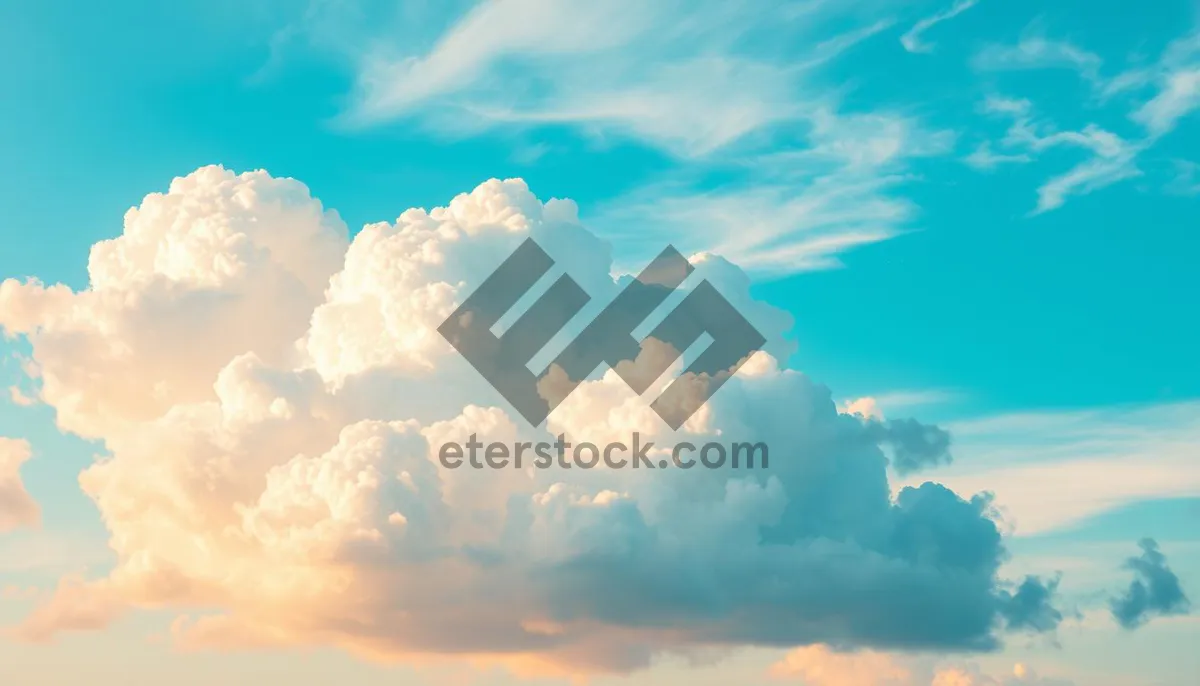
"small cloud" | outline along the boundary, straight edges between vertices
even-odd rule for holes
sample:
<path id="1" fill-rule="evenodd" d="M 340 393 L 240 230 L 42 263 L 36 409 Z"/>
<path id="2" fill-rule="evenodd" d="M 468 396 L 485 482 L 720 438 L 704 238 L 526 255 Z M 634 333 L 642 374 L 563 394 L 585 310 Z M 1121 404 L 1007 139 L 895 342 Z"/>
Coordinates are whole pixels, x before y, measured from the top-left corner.
<path id="1" fill-rule="evenodd" d="M 1032 111 L 1032 103 L 1026 99 L 1007 98 L 1002 96 L 990 95 L 985 100 L 980 107 L 983 112 L 989 114 L 1000 114 L 1012 116 L 1026 116 Z"/>
<path id="2" fill-rule="evenodd" d="M 35 525 L 40 520 L 40 508 L 26 490 L 20 475 L 20 466 L 32 456 L 28 441 L 0 437 L 0 533 L 22 527 Z"/>
<path id="3" fill-rule="evenodd" d="M 1026 153 L 1007 154 L 993 152 L 989 142 L 985 141 L 971 154 L 964 158 L 964 162 L 977 170 L 986 171 L 992 170 L 1003 164 L 1025 164 L 1033 161 L 1033 157 Z"/>
<path id="4" fill-rule="evenodd" d="M 36 404 L 37 400 L 33 397 L 26 394 L 17 386 L 9 386 L 9 394 L 11 402 L 17 406 L 28 407 Z"/>
<path id="5" fill-rule="evenodd" d="M 1171 194 L 1189 196 L 1200 195 L 1200 180 L 1197 173 L 1200 169 L 1200 165 L 1189 161 L 1176 161 L 1176 176 L 1167 186 L 1166 191 Z"/>
<path id="6" fill-rule="evenodd" d="M 1111 599 L 1110 604 L 1112 615 L 1124 629 L 1133 630 L 1142 626 L 1157 616 L 1173 616 L 1187 614 L 1190 610 L 1190 603 L 1180 584 L 1178 577 L 1169 567 L 1165 556 L 1159 549 L 1157 542 L 1151 538 L 1146 538 L 1138 543 L 1143 552 L 1140 556 L 1129 558 L 1124 566 L 1133 571 L 1136 576 L 1124 594 Z"/>
<path id="7" fill-rule="evenodd" d="M 1005 617 L 1007 629 L 1011 631 L 1031 631 L 1037 633 L 1054 632 L 1063 619 L 1063 614 L 1052 605 L 1060 582 L 1058 577 L 1044 581 L 1036 576 L 1027 576 L 1014 594 L 1002 593 L 1004 601 L 1001 614 Z"/>
<path id="8" fill-rule="evenodd" d="M 871 397 L 863 397 L 856 399 L 844 402 L 839 410 L 844 414 L 855 415 L 864 419 L 871 419 L 882 420 L 884 416 L 875 398 Z"/>

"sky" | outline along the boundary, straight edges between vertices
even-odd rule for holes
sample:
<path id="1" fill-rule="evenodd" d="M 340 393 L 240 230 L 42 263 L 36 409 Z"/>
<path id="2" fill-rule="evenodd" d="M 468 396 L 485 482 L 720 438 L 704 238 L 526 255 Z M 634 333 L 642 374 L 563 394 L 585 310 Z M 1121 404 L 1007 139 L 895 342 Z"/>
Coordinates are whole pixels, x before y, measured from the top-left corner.
<path id="1" fill-rule="evenodd" d="M 284 677 L 297 684 L 743 683 L 824 686 L 1190 686 L 1200 670 L 1190 599 L 1200 593 L 1200 320 L 1195 315 L 1200 197 L 1200 4 L 1179 0 L 1133 5 L 1115 0 L 796 0 L 792 2 L 513 0 L 200 0 L 80 3 L 14 0 L 0 9 L 0 571 L 0 682 L 18 684 L 255 684 Z M 436 334 L 437 325 L 526 237 L 533 237 L 599 303 L 669 244 L 711 282 L 769 341 L 680 432 L 672 432 L 614 375 L 598 370 L 540 427 L 531 427 Z M 772 446 L 772 469 L 694 473 L 453 471 L 432 461 L 436 443 L 476 432 L 505 440 L 562 432 L 581 440 L 622 440 L 635 430 L 661 441 L 746 437 Z"/>

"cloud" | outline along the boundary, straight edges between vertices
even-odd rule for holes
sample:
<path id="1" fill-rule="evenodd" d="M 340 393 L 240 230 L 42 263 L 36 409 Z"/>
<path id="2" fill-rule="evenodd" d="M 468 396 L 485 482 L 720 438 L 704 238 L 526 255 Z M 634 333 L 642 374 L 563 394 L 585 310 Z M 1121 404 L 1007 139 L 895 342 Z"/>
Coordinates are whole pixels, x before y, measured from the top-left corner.
<path id="1" fill-rule="evenodd" d="M 928 129 L 911 117 L 898 113 L 842 113 L 824 105 L 813 112 L 798 144 L 747 155 L 717 167 L 730 175 L 728 182 L 714 188 L 687 183 L 666 183 L 639 189 L 604 205 L 594 213 L 594 221 L 606 237 L 617 240 L 627 254 L 647 259 L 666 235 L 684 251 L 710 251 L 726 257 L 756 276 L 776 276 L 795 272 L 840 267 L 839 254 L 855 247 L 900 236 L 918 213 L 915 205 L 897 194 L 898 189 L 913 180 L 907 169 L 914 160 L 941 155 L 953 149 L 955 138 L 951 131 Z"/>
<path id="2" fill-rule="evenodd" d="M 1176 128 L 1177 124 L 1200 107 L 1200 34 L 1192 33 L 1170 43 L 1154 64 L 1129 69 L 1107 78 L 1100 73 L 1104 61 L 1097 55 L 1068 42 L 1052 40 L 1027 32 L 1015 46 L 991 45 L 977 54 L 973 64 L 977 69 L 994 71 L 1024 69 L 1066 68 L 1074 71 L 1089 83 L 1099 102 L 1107 102 L 1117 96 L 1132 96 L 1153 87 L 1155 94 L 1135 107 L 1128 116 L 1146 131 L 1139 139 L 1126 140 L 1093 124 L 1077 132 L 1054 132 L 1052 125 L 1047 133 L 1035 133 L 1030 120 L 1031 103 L 991 97 L 982 110 L 990 114 L 1001 114 L 1014 118 L 1015 124 L 1000 145 L 1010 148 L 1028 148 L 996 154 L 986 140 L 965 160 L 971 167 L 986 171 L 1005 163 L 1031 162 L 1041 150 L 1058 145 L 1075 145 L 1093 150 L 1093 157 L 1050 179 L 1038 189 L 1038 202 L 1034 214 L 1057 209 L 1072 195 L 1083 195 L 1141 175 L 1136 163 L 1138 156 Z"/>
<path id="3" fill-rule="evenodd" d="M 1016 631 L 1024 630 L 1036 633 L 1054 632 L 1063 620 L 1063 614 L 1052 605 L 1060 580 L 1056 578 L 1044 581 L 1036 577 L 1029 576 L 1019 585 L 1016 592 L 1006 596 L 1007 602 L 1003 612 L 1009 628 Z"/>
<path id="4" fill-rule="evenodd" d="M 92 439 L 110 435 L 115 425 L 134 426 L 161 416 L 167 409 L 211 396 L 215 373 L 237 355 L 255 353 L 268 363 L 281 363 L 294 354 L 288 346 L 303 334 L 347 246 L 348 232 L 336 213 L 326 212 L 301 183 L 256 172 L 238 176 L 217 167 L 207 167 L 172 182 L 169 192 L 152 194 L 126 214 L 123 235 L 93 245 L 88 265 L 90 288 L 76 293 L 64 286 L 8 279 L 0 283 L 0 324 L 11 334 L 25 335 L 37 346 L 33 359 L 39 369 L 42 399 L 56 409 L 59 427 Z"/>
<path id="5" fill-rule="evenodd" d="M 1190 604 L 1175 573 L 1168 567 L 1165 555 L 1159 549 L 1155 539 L 1147 538 L 1139 542 L 1142 552 L 1141 556 L 1129 558 L 1125 566 L 1134 572 L 1135 577 L 1124 594 L 1113 598 L 1110 603 L 1112 615 L 1123 628 L 1132 630 L 1138 628 L 1157 616 L 1173 616 L 1187 614 L 1190 608 Z"/>
<path id="6" fill-rule="evenodd" d="M 1173 71 L 1165 76 L 1160 92 L 1131 115 L 1133 119 L 1145 126 L 1151 136 L 1161 136 L 1171 131 L 1181 119 L 1200 107 L 1200 65 L 1194 68 Z"/>
<path id="7" fill-rule="evenodd" d="M 1038 200 L 1035 213 L 1041 213 L 1061 207 L 1069 196 L 1087 194 L 1123 180 L 1140 176 L 1141 172 L 1136 166 L 1136 158 L 1142 149 L 1140 145 L 1128 142 L 1116 135 L 1095 125 L 1089 124 L 1080 131 L 1055 131 L 1037 132 L 1038 127 L 1026 118 L 1019 118 L 1010 129 L 1005 141 L 1011 145 L 1021 145 L 1036 153 L 1057 147 L 1075 147 L 1090 151 L 1093 156 L 1061 175 L 1052 178 L 1038 188 Z"/>
<path id="8" fill-rule="evenodd" d="M 1200 107 L 1200 33 L 1194 32 L 1170 42 L 1154 64 L 1125 70 L 1110 78 L 1101 77 L 1100 70 L 1103 62 L 1099 56 L 1067 42 L 1050 40 L 1034 35 L 1027 35 L 1015 46 L 989 46 L 977 55 L 974 63 L 978 69 L 993 70 L 1062 68 L 1073 69 L 1089 82 L 1103 101 L 1118 95 L 1129 95 L 1152 87 L 1156 92 L 1154 96 L 1143 102 L 1130 113 L 1130 118 L 1145 128 L 1150 142 L 1172 131 L 1181 120 Z"/>
<path id="9" fill-rule="evenodd" d="M 127 214 L 123 235 L 92 248 L 87 289 L 8 280 L 0 288 L 0 326 L 27 339 L 43 379 L 43 396 L 66 430 L 101 441 L 106 454 L 78 479 L 108 526 L 115 563 L 103 577 L 69 580 L 26 621 L 24 637 L 46 640 L 59 631 L 92 629 L 135 607 L 179 612 L 173 636 L 185 648 L 327 645 L 387 660 L 449 655 L 574 673 L 639 669 L 658 655 L 716 647 L 830 644 L 861 648 L 989 650 L 999 646 L 1006 628 L 1025 630 L 998 570 L 1007 554 L 988 498 L 965 499 L 933 482 L 891 494 L 880 434 L 838 411 L 829 390 L 772 360 L 791 318 L 749 295 L 749 279 L 732 264 L 711 255 L 695 255 L 696 276 L 708 280 L 772 340 L 676 435 L 612 371 L 589 378 L 539 429 L 525 425 L 436 332 L 436 327 L 515 245 L 532 236 L 600 305 L 615 291 L 610 249 L 583 227 L 571 201 L 540 202 L 519 179 L 489 181 L 435 209 L 407 209 L 395 221 L 368 225 L 348 243 L 344 226 L 296 181 L 208 167 L 180 179 Z M 771 449 L 769 470 L 449 469 L 436 460 L 438 446 L 477 434 L 489 441 L 625 439 L 636 429 L 661 452 L 677 441 L 764 441 Z M 940 435 L 923 428 L 917 450 L 937 448 Z"/>
<path id="10" fill-rule="evenodd" d="M 979 52 L 972 61 L 975 68 L 988 71 L 1027 70 L 1037 69 L 1060 68 L 1076 71 L 1087 80 L 1099 79 L 1099 70 L 1103 63 L 1101 57 L 1069 42 L 1053 40 L 1034 34 L 1026 34 L 1014 45 L 989 45 Z"/>
<path id="11" fill-rule="evenodd" d="M 880 443 L 890 447 L 891 465 L 898 475 L 905 476 L 925 468 L 943 464 L 948 464 L 952 461 L 949 451 L 951 439 L 949 433 L 939 427 L 921 424 L 913 418 L 887 420 L 867 420 L 866 425 L 869 433 L 875 436 Z"/>
<path id="12" fill-rule="evenodd" d="M 40 604 L 15 631 L 9 632 L 12 637 L 27 641 L 46 641 L 61 631 L 83 631 L 104 629 L 124 612 L 124 607 L 117 598 L 107 592 L 107 586 L 103 583 L 86 584 L 77 574 L 63 578 L 46 603 Z"/>
<path id="13" fill-rule="evenodd" d="M 1098 515 L 1139 501 L 1200 495 L 1200 472 L 1190 448 L 1200 437 L 1200 410 L 1195 403 L 1180 403 L 1069 411 L 1007 414 L 951 423 L 947 428 L 955 438 L 955 462 L 931 473 L 941 482 L 961 493 L 993 492 L 1006 520 L 1022 536 L 1063 530 Z M 920 480 L 908 479 L 899 482 L 914 485 Z M 1060 484 L 1073 484 L 1070 490 L 1060 489 Z"/>
<path id="14" fill-rule="evenodd" d="M 771 675 L 781 679 L 799 679 L 812 686 L 908 686 L 917 683 L 913 673 L 913 667 L 887 654 L 867 651 L 856 653 L 838 653 L 823 645 L 814 645 L 793 650 L 771 667 Z"/>
<path id="15" fill-rule="evenodd" d="M 1060 131 L 1052 124 L 1033 118 L 1032 104 L 1027 101 L 990 96 L 980 108 L 986 113 L 1011 118 L 1012 122 L 1000 144 L 1012 152 L 1001 154 L 993 153 L 990 144 L 985 142 L 965 161 L 977 169 L 987 170 L 1005 162 L 1030 162 L 1043 152 L 1055 148 L 1077 148 L 1091 152 L 1091 157 L 1062 174 L 1053 177 L 1038 188 L 1038 199 L 1033 215 L 1061 208 L 1070 196 L 1084 195 L 1142 174 L 1136 164 L 1137 157 L 1145 147 L 1145 143 L 1128 141 L 1094 124 L 1089 124 L 1079 131 Z"/>
<path id="16" fill-rule="evenodd" d="M 848 414 L 854 414 L 883 421 L 886 412 L 917 407 L 944 404 L 962 396 L 958 391 L 938 389 L 925 389 L 923 390 L 908 390 L 890 391 L 847 400 L 839 404 L 842 412 Z"/>
<path id="17" fill-rule="evenodd" d="M 1200 165 L 1189 161 L 1176 161 L 1175 165 L 1177 170 L 1176 176 L 1168 185 L 1167 190 L 1174 194 L 1188 196 L 1200 194 L 1200 179 L 1197 172 Z"/>
<path id="18" fill-rule="evenodd" d="M 919 21 L 906 33 L 900 39 L 902 45 L 908 52 L 919 53 L 925 53 L 932 52 L 934 46 L 929 43 L 922 43 L 921 38 L 923 33 L 938 24 L 953 18 L 978 4 L 978 0 L 957 0 L 950 8 Z"/>
<path id="19" fill-rule="evenodd" d="M 979 170 L 991 170 L 1003 164 L 1025 164 L 1033 161 L 1033 157 L 1027 153 L 1004 154 L 993 152 L 990 143 L 986 141 L 979 145 L 975 151 L 963 160 L 970 166 Z"/>
<path id="20" fill-rule="evenodd" d="M 28 395 L 17 386 L 9 386 L 9 393 L 10 401 L 15 405 L 22 407 L 27 407 L 32 406 L 37 403 L 37 399 Z"/>
<path id="21" fill-rule="evenodd" d="M 672 2 L 651 4 L 622 1 L 600 5 L 572 0 L 490 0 L 477 4 L 442 34 L 425 54 L 368 53 L 361 63 L 357 101 L 347 117 L 359 125 L 412 116 L 443 131 L 470 131 L 501 124 L 590 123 L 653 139 L 683 152 L 704 153 L 789 113 L 786 72 L 767 62 L 739 57 L 722 50 L 710 56 L 679 57 L 680 42 L 702 41 L 710 45 L 720 21 L 739 31 L 747 25 L 746 18 L 714 6 L 688 13 L 692 21 L 675 22 L 682 8 Z M 710 98 L 718 91 L 727 97 Z"/>
<path id="22" fill-rule="evenodd" d="M 23 440 L 0 437 L 0 534 L 17 528 L 35 525 L 40 519 L 40 508 L 26 490 L 20 475 L 20 467 L 33 455 L 28 442 Z"/>
<path id="23" fill-rule="evenodd" d="M 781 6 L 751 13 L 736 5 L 711 1 L 642 3 L 625 0 L 600 6 L 580 0 L 491 0 L 477 4 L 427 40 L 412 40 L 397 51 L 369 51 L 359 62 L 358 83 L 346 121 L 362 127 L 404 121 L 449 137 L 564 127 L 590 143 L 627 142 L 667 154 L 668 168 L 639 187 L 592 210 L 590 222 L 605 238 L 619 238 L 619 264 L 640 263 L 655 255 L 665 237 L 683 240 L 686 253 L 715 252 L 760 276 L 839 266 L 838 253 L 902 234 L 916 209 L 895 193 L 908 180 L 906 163 L 914 157 L 943 154 L 954 145 L 951 133 L 928 130 L 911 116 L 885 111 L 846 111 L 840 105 L 845 83 L 823 78 L 823 68 L 892 25 L 874 0 Z M 714 188 L 711 178 L 728 179 Z"/>
<path id="24" fill-rule="evenodd" d="M 1072 146 L 1092 151 L 1092 158 L 1075 166 L 1066 173 L 1053 177 L 1038 188 L 1038 203 L 1036 213 L 1055 210 L 1062 206 L 1070 195 L 1083 195 L 1110 186 L 1114 183 L 1142 175 L 1135 163 L 1142 145 L 1130 143 L 1118 136 L 1095 125 L 1086 125 L 1083 130 L 1049 133 L 1042 136 L 1019 124 L 1008 136 L 1021 139 L 1021 134 L 1025 134 L 1024 142 L 1034 151 L 1041 151 L 1060 146 Z"/>
<path id="25" fill-rule="evenodd" d="M 1061 207 L 1068 196 L 1086 194 L 1124 180 L 1140 176 L 1141 172 L 1130 166 L 1132 156 L 1115 160 L 1102 161 L 1095 160 L 1079 165 L 1066 173 L 1051 179 L 1038 189 L 1038 201 L 1035 213 L 1041 213 Z"/>
<path id="26" fill-rule="evenodd" d="M 390 49 L 369 51 L 361 58 L 356 95 L 346 120 L 361 126 L 392 120 L 411 119 L 445 133 L 469 134 L 497 126 L 572 125 L 631 137 L 686 157 L 704 156 L 757 130 L 801 116 L 808 107 L 800 89 L 807 72 L 887 27 L 888 21 L 876 21 L 830 38 L 816 29 L 835 24 L 831 19 L 854 13 L 824 3 L 797 17 L 781 7 L 753 13 L 719 2 L 685 3 L 675 0 L 646 4 L 625 0 L 598 5 L 580 0 L 487 0 L 475 5 L 437 37 L 426 51 L 417 40 L 397 53 Z M 813 46 L 808 52 L 781 60 L 778 53 L 746 48 L 758 42 L 763 45 L 786 39 Z"/>
<path id="27" fill-rule="evenodd" d="M 1145 127 L 1150 138 L 1157 139 L 1173 131 L 1179 122 L 1200 107 L 1200 32 L 1194 32 L 1172 42 L 1166 47 L 1156 63 L 1148 67 L 1129 70 L 1117 76 L 1106 87 L 1106 95 L 1142 90 L 1147 87 L 1152 87 L 1157 93 L 1130 114 L 1131 119 Z"/>
<path id="28" fill-rule="evenodd" d="M 839 410 L 845 414 L 856 415 L 866 420 L 882 420 L 884 416 L 875 398 L 871 397 L 862 397 L 842 403 Z"/>
<path id="29" fill-rule="evenodd" d="M 1027 665 L 1019 663 L 1014 666 L 1010 676 L 997 678 L 985 674 L 974 666 L 949 663 L 939 664 L 930 658 L 915 658 L 871 651 L 839 652 L 822 645 L 794 649 L 770 668 L 770 675 L 782 681 L 798 680 L 810 686 L 1070 686 L 1070 682 L 1041 678 Z"/>
<path id="30" fill-rule="evenodd" d="M 1025 99 L 1008 98 L 991 94 L 986 97 L 980 108 L 984 113 L 993 114 L 1002 114 L 1015 117 L 1028 115 L 1031 111 L 1033 106 L 1029 100 Z"/>

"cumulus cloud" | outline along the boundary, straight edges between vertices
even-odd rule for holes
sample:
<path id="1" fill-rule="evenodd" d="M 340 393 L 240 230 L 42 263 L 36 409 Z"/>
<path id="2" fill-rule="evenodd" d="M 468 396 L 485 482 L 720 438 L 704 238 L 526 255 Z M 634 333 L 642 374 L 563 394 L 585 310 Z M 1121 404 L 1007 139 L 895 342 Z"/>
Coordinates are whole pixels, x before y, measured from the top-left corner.
<path id="1" fill-rule="evenodd" d="M 882 446 L 888 448 L 889 461 L 898 476 L 908 476 L 924 469 L 952 463 L 952 457 L 949 451 L 951 440 L 950 433 L 936 426 L 923 424 L 912 418 L 886 419 L 877 397 L 863 397 L 844 403 L 841 410 L 845 414 L 855 416 L 862 420 L 868 433 Z M 920 403 L 929 398 L 937 398 L 937 394 L 907 394 L 902 393 L 884 396 L 884 400 L 888 405 L 901 406 L 906 403 Z"/>
<path id="2" fill-rule="evenodd" d="M 1160 551 L 1155 539 L 1147 538 L 1138 542 L 1143 554 L 1128 559 L 1125 566 L 1133 572 L 1135 577 L 1124 594 L 1114 597 L 1110 603 L 1112 615 L 1123 628 L 1132 630 L 1138 628 L 1157 616 L 1170 616 L 1186 614 L 1190 611 L 1190 603 L 1180 584 L 1179 579 L 1167 564 L 1166 556 Z"/>
<path id="3" fill-rule="evenodd" d="M 256 172 L 239 176 L 211 166 L 174 181 L 166 194 L 154 193 L 126 214 L 122 236 L 93 245 L 88 265 L 90 288 L 76 293 L 64 286 L 9 279 L 0 284 L 0 323 L 9 334 L 25 335 L 35 347 L 33 359 L 39 369 L 42 400 L 55 408 L 60 427 L 90 438 L 107 437 L 118 424 L 130 430 L 171 408 L 211 396 L 215 374 L 236 356 L 253 352 L 270 364 L 282 364 L 295 354 L 290 345 L 306 331 L 314 307 L 321 302 L 328 280 L 341 263 L 349 232 L 334 212 L 326 212 L 301 183 Z"/>
<path id="4" fill-rule="evenodd" d="M 749 278 L 732 264 L 713 255 L 694 255 L 695 278 L 708 280 L 771 340 L 676 434 L 610 370 L 591 375 L 540 427 L 529 427 L 436 332 L 439 324 L 519 242 L 532 236 L 587 291 L 597 309 L 616 291 L 610 248 L 581 225 L 573 202 L 538 200 L 521 180 L 491 180 L 435 209 L 408 209 L 394 222 L 371 224 L 348 242 L 346 227 L 297 181 L 207 167 L 181 178 L 128 213 L 122 235 L 92 248 L 87 289 L 9 280 L 0 285 L 0 326 L 29 340 L 45 399 L 65 430 L 102 441 L 107 455 L 79 476 L 110 531 L 116 565 L 104 577 L 68 580 L 22 627 L 26 638 L 47 639 L 59 631 L 92 629 L 135 607 L 180 612 L 172 634 L 183 647 L 330 645 L 372 656 L 473 655 L 522 669 L 637 670 L 658 654 L 721 646 L 831 644 L 863 648 L 988 650 L 1000 645 L 1003 631 L 1047 628 L 1013 613 L 1044 599 L 1010 594 L 997 574 L 1006 552 L 987 497 L 964 498 L 933 482 L 890 493 L 884 444 L 913 465 L 945 452 L 945 433 L 913 422 L 873 426 L 839 411 L 829 390 L 776 363 L 791 318 L 749 295 Z M 661 453 L 675 441 L 765 442 L 771 449 L 769 470 L 451 469 L 437 461 L 438 446 L 477 434 L 485 441 L 624 439 L 635 429 Z"/>
<path id="5" fill-rule="evenodd" d="M 17 528 L 36 524 L 40 518 L 40 508 L 26 490 L 20 475 L 20 468 L 32 455 L 28 441 L 0 437 L 0 534 Z"/>

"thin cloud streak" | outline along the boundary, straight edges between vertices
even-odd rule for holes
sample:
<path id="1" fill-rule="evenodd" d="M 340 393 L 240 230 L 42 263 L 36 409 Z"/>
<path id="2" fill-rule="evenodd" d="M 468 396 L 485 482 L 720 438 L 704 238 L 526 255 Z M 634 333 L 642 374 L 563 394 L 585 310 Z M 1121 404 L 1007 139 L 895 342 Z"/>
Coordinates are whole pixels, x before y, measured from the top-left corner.
<path id="1" fill-rule="evenodd" d="M 978 4 L 979 0 L 959 0 L 947 10 L 918 21 L 911 29 L 899 39 L 906 51 L 913 53 L 928 53 L 933 51 L 934 47 L 933 43 L 925 43 L 921 41 L 922 34 L 938 24 L 953 18 Z"/>

